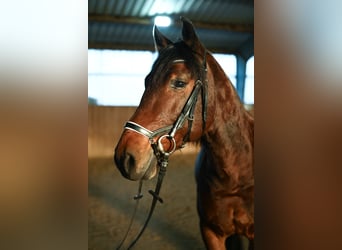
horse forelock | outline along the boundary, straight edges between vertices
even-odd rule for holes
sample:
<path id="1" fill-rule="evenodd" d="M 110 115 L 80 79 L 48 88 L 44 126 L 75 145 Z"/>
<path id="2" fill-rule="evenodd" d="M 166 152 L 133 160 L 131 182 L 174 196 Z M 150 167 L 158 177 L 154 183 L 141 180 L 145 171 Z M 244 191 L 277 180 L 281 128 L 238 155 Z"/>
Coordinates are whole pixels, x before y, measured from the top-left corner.
<path id="1" fill-rule="evenodd" d="M 202 71 L 201 67 L 201 63 L 196 56 L 196 55 L 183 41 L 179 41 L 175 43 L 160 51 L 158 57 L 154 63 L 152 69 L 150 73 L 146 78 L 146 88 L 150 85 L 157 86 L 163 82 L 167 78 L 171 68 L 174 63 L 177 62 L 184 61 L 191 74 L 192 77 L 198 79 L 202 76 L 201 71 Z"/>

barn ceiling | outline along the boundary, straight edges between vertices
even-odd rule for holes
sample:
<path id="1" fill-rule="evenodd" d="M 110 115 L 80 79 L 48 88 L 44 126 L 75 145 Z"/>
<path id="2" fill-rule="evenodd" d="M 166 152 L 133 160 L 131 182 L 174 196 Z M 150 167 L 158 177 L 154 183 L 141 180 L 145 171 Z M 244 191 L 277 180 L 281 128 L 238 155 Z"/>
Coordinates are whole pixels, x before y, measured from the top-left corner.
<path id="1" fill-rule="evenodd" d="M 180 15 L 186 17 L 192 21 L 202 42 L 210 51 L 214 52 L 234 54 L 238 54 L 247 59 L 254 54 L 254 0 L 228 0 L 224 1 L 214 0 L 88 0 L 88 47 L 98 49 L 154 50 L 154 46 L 152 34 L 154 19 L 156 15 L 162 14 L 170 16 L 173 21 L 171 26 L 159 29 L 170 39 L 174 40 L 180 39 L 181 29 Z"/>

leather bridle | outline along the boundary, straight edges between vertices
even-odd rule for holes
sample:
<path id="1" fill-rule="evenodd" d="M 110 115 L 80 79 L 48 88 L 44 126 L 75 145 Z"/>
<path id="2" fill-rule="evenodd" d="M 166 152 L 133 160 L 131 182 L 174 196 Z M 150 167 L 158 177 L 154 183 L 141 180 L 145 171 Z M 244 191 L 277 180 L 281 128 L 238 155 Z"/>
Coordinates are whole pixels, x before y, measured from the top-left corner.
<path id="1" fill-rule="evenodd" d="M 161 153 L 170 155 L 175 151 L 176 147 L 176 143 L 174 138 L 175 134 L 179 129 L 183 127 L 185 120 L 188 120 L 188 129 L 187 133 L 183 139 L 183 146 L 189 139 L 194 118 L 194 112 L 200 90 L 201 90 L 202 94 L 202 102 L 203 107 L 202 112 L 203 124 L 202 128 L 204 131 L 206 124 L 206 118 L 207 96 L 207 82 L 206 75 L 207 71 L 206 62 L 206 51 L 205 53 L 203 63 L 203 68 L 204 74 L 201 75 L 205 80 L 198 79 L 195 83 L 194 87 L 188 99 L 183 108 L 181 113 L 173 125 L 166 126 L 153 131 L 149 130 L 142 126 L 134 122 L 130 121 L 126 122 L 124 129 L 131 130 L 147 137 L 152 145 L 155 143 L 154 138 L 161 134 L 164 134 L 157 141 L 158 149 Z M 165 150 L 162 145 L 162 140 L 165 138 L 169 139 L 171 145 L 170 150 Z M 186 62 L 185 60 L 179 59 L 174 61 L 174 63 Z M 165 133 L 169 131 L 166 135 Z"/>
<path id="2" fill-rule="evenodd" d="M 202 80 L 197 80 L 193 89 L 181 113 L 174 124 L 158 129 L 154 131 L 151 131 L 140 125 L 134 122 L 130 121 L 126 123 L 124 128 L 138 133 L 147 137 L 152 145 L 156 143 L 154 138 L 161 134 L 164 134 L 157 139 L 157 146 L 160 153 L 170 155 L 175 151 L 176 147 L 176 142 L 174 137 L 177 131 L 182 128 L 186 119 L 189 121 L 189 126 L 188 131 L 183 140 L 182 146 L 187 142 L 190 136 L 192 124 L 194 117 L 193 115 L 196 104 L 198 97 L 198 95 L 203 85 Z M 162 142 L 164 138 L 168 139 L 171 144 L 170 150 L 164 150 Z M 167 134 L 164 133 L 169 131 L 169 133 Z"/>
<path id="3" fill-rule="evenodd" d="M 182 148 L 188 140 L 189 141 L 192 125 L 194 118 L 194 113 L 199 93 L 202 92 L 202 130 L 204 130 L 206 126 L 207 98 L 208 94 L 207 87 L 207 80 L 206 51 L 205 51 L 203 63 L 203 71 L 201 75 L 202 79 L 198 79 L 195 83 L 194 87 L 181 112 L 174 124 L 163 127 L 156 130 L 152 131 L 134 122 L 130 121 L 126 122 L 124 129 L 130 130 L 140 134 L 148 138 L 158 163 L 159 169 L 158 180 L 154 191 L 150 190 L 149 191 L 153 198 L 150 210 L 147 218 L 142 228 L 137 236 L 127 248 L 131 249 L 139 239 L 147 226 L 156 205 L 157 201 L 163 203 L 162 199 L 159 195 L 163 179 L 167 170 L 169 156 L 176 150 L 176 146 L 175 135 L 178 130 L 182 128 L 186 120 L 188 120 L 188 130 L 183 139 Z M 130 230 L 137 208 L 139 199 L 143 197 L 141 193 L 142 181 L 140 181 L 138 193 L 134 198 L 137 201 L 135 210 L 133 214 L 131 222 L 124 238 L 117 249 L 120 249 L 126 238 Z M 163 146 L 163 139 L 167 139 L 171 144 L 169 148 L 166 150 Z M 179 59 L 174 61 L 175 63 L 184 62 L 186 61 Z M 154 139 L 160 135 L 162 135 L 156 140 Z"/>

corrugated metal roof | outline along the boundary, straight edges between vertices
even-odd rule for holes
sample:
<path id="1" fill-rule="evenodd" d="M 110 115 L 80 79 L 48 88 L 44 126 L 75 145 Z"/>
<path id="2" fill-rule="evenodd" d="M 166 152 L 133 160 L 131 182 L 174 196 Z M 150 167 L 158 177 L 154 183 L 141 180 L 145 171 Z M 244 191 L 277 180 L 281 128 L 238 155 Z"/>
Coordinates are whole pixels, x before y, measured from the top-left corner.
<path id="1" fill-rule="evenodd" d="M 202 0 L 89 0 L 88 4 L 89 20 L 89 48 L 112 49 L 143 49 L 154 50 L 153 37 L 152 39 L 153 19 L 157 14 L 167 14 L 172 17 L 174 24 L 167 28 L 161 28 L 162 32 L 171 39 L 176 40 L 180 35 L 180 26 L 179 17 L 184 16 L 190 19 L 193 23 L 200 38 L 205 46 L 210 50 L 214 52 L 221 52 L 241 54 L 246 57 L 253 54 L 254 11 L 254 0 L 228 0 L 224 1 Z"/>

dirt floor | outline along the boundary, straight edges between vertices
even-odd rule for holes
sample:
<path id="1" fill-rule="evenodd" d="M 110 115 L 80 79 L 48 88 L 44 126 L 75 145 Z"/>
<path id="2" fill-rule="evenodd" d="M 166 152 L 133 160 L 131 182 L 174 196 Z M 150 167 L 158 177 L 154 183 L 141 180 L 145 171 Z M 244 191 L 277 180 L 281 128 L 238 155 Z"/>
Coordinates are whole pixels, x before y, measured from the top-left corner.
<path id="1" fill-rule="evenodd" d="M 196 154 L 178 152 L 171 156 L 168 168 L 160 194 L 164 201 L 164 204 L 158 203 L 152 218 L 148 226 L 143 235 L 136 245 L 135 249 L 163 250 L 180 249 L 205 249 L 199 230 L 199 223 L 196 208 L 196 190 L 194 174 L 194 165 Z M 133 197 L 136 193 L 138 188 L 138 182 L 134 182 L 124 179 L 118 171 L 113 162 L 111 158 L 106 159 L 89 159 L 88 220 L 88 249 L 115 249 L 120 243 L 126 232 L 135 204 Z M 128 237 L 122 249 L 126 248 L 136 235 L 140 229 L 148 213 L 152 197 L 147 190 L 154 189 L 156 178 L 152 180 L 144 182 L 143 191 L 144 196 L 139 205 L 139 209 L 131 233 Z"/>

